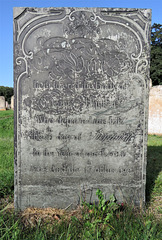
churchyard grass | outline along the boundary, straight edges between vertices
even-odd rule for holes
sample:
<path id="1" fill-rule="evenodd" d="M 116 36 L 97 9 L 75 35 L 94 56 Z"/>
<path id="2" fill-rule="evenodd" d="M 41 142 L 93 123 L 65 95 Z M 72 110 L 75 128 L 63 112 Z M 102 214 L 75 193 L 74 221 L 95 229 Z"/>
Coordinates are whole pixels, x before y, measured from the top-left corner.
<path id="1" fill-rule="evenodd" d="M 11 110 L 7 111 L 1 111 L 0 114 L 0 197 L 2 197 L 7 194 L 12 194 L 14 185 L 13 182 L 14 175 L 13 170 L 14 164 L 13 159 L 14 155 L 13 148 L 14 144 L 13 137 L 13 120 L 14 122 L 13 115 L 13 111 Z"/>
<path id="2" fill-rule="evenodd" d="M 141 240 L 145 239 L 158 240 L 162 239 L 162 232 L 159 231 L 162 227 L 160 222 L 162 214 L 162 198 L 161 194 L 162 190 L 162 174 L 161 170 L 162 150 L 162 137 L 158 136 L 148 136 L 147 173 L 146 198 L 147 199 L 146 210 L 138 209 L 133 206 L 129 206 L 125 203 L 119 206 L 115 203 L 113 195 L 109 202 L 105 202 L 104 198 L 101 191 L 97 191 L 99 202 L 98 206 L 84 203 L 83 206 L 74 211 L 69 212 L 51 209 L 28 209 L 23 212 L 14 212 L 13 204 L 14 172 L 13 168 L 14 168 L 13 160 L 14 156 L 13 143 L 13 110 L 6 111 L 0 112 L 0 239 L 38 239 L 68 239 L 66 240 L 75 239 L 120 239 L 122 240 L 127 239 L 132 240 L 136 239 Z"/>

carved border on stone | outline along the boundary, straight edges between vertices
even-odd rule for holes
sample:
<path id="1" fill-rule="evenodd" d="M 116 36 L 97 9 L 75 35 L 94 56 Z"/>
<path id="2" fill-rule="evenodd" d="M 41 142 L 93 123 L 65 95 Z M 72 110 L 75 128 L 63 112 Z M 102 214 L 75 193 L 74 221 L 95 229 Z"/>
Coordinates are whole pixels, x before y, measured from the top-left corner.
<path id="1" fill-rule="evenodd" d="M 133 32 L 133 33 L 138 39 L 140 46 L 140 52 L 138 56 L 132 56 L 132 60 L 137 60 L 136 64 L 136 68 L 135 72 L 144 84 L 144 95 L 146 94 L 146 90 L 148 87 L 148 83 L 149 76 L 145 76 L 145 78 L 138 74 L 141 70 L 140 68 L 140 64 L 143 64 L 144 68 L 148 65 L 148 61 L 142 57 L 144 44 L 149 48 L 149 44 L 145 36 L 150 32 L 146 23 L 145 30 L 137 23 L 127 16 L 129 10 L 127 9 L 124 11 L 120 9 L 119 10 L 120 13 L 126 14 L 126 16 L 117 16 L 116 12 L 103 9 L 91 9 L 89 10 L 85 8 L 71 8 L 65 11 L 69 11 L 69 16 L 65 14 L 64 10 L 62 8 L 52 9 L 47 9 L 47 14 L 36 9 L 25 8 L 19 16 L 15 17 L 15 37 L 17 37 L 15 41 L 20 43 L 23 51 L 19 50 L 20 46 L 15 47 L 15 58 L 16 60 L 15 65 L 15 69 L 19 66 L 19 74 L 17 80 L 15 77 L 15 99 L 14 103 L 15 115 L 15 151 L 15 196 L 16 194 L 15 202 L 15 206 L 21 206 L 21 201 L 20 196 L 21 188 L 20 184 L 21 180 L 21 165 L 20 152 L 17 153 L 18 148 L 16 147 L 21 143 L 20 138 L 20 130 L 18 133 L 17 130 L 21 128 L 19 116 L 21 113 L 19 107 L 20 97 L 19 99 L 20 87 L 20 82 L 25 76 L 29 74 L 28 69 L 28 60 L 33 59 L 33 52 L 26 53 L 25 48 L 25 42 L 32 32 L 42 26 L 51 23 L 55 23 L 63 20 L 67 18 L 72 21 L 74 20 L 72 16 L 75 12 L 86 11 L 91 13 L 95 16 L 91 20 L 99 19 L 101 21 L 107 23 L 113 23 L 123 26 Z M 19 25 L 18 20 L 23 18 L 24 15 L 29 12 L 33 15 L 31 19 L 24 24 L 21 29 Z M 146 151 L 144 143 L 143 145 L 142 167 L 144 170 L 146 163 L 145 159 L 146 157 Z M 142 9 L 141 11 L 135 9 L 133 12 L 140 13 L 140 17 L 141 21 L 146 22 L 142 13 Z M 145 174 L 142 176 L 143 186 L 143 192 L 145 192 L 146 175 Z M 98 16 L 98 11 L 105 12 L 107 16 Z M 110 16 L 114 16 L 115 21 L 105 20 Z M 146 142 L 147 136 L 143 133 L 143 143 Z M 146 115 L 145 106 L 144 108 L 144 118 L 143 120 L 145 124 Z M 50 20 L 46 20 L 47 16 L 49 19 L 49 11 L 51 15 Z M 133 26 L 137 31 L 133 30 L 129 25 Z M 125 21 L 126 24 L 120 22 Z M 142 44 L 141 38 L 143 38 L 143 42 Z M 19 199 L 16 198 L 19 196 Z M 40 19 L 42 22 L 40 23 Z M 30 27 L 28 27 L 30 23 Z M 140 39 L 139 34 L 141 37 Z M 144 124 L 144 130 L 145 126 Z M 145 201 L 145 199 L 142 200 Z"/>

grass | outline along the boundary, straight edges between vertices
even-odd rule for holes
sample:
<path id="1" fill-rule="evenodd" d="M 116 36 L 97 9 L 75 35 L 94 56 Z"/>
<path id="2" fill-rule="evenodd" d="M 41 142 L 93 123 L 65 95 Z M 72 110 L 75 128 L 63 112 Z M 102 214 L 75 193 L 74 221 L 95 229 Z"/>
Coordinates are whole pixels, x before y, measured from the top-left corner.
<path id="1" fill-rule="evenodd" d="M 161 218 L 162 214 L 162 166 L 162 136 L 157 136 L 153 135 L 155 136 L 149 136 L 148 141 L 148 145 L 147 164 L 147 168 L 146 187 L 146 197 L 148 204 L 150 208 L 154 213 L 157 217 Z"/>
<path id="2" fill-rule="evenodd" d="M 13 115 L 13 111 L 11 110 L 7 111 L 1 111 L 0 114 L 0 197 L 2 197 L 6 195 L 7 194 L 12 194 L 13 192 L 14 182 L 13 184 L 14 174 L 13 170 L 14 166 L 14 160 L 13 162 L 14 157 L 14 153 L 13 146 L 14 148 L 13 133 L 13 122 L 14 120 Z"/>
<path id="3" fill-rule="evenodd" d="M 51 208 L 43 209 L 29 208 L 22 212 L 14 212 L 13 203 L 13 190 L 14 186 L 13 165 L 13 160 L 14 156 L 13 151 L 13 110 L 0 112 L 0 239 L 12 239 L 16 240 L 29 239 L 41 240 L 46 239 L 64 239 L 68 240 L 73 239 L 87 239 L 91 240 L 100 239 L 112 239 L 123 240 L 127 239 L 132 240 L 158 240 L 162 239 L 162 225 L 160 221 L 162 214 L 161 205 L 162 207 L 162 198 L 161 194 L 162 190 L 162 174 L 161 170 L 162 150 L 162 137 L 158 136 L 148 136 L 147 178 L 146 193 L 147 204 L 145 210 L 135 208 L 134 206 L 118 206 L 112 197 L 108 203 L 103 198 L 102 192 L 98 191 L 99 205 L 90 205 L 85 203 L 74 211 L 65 212 L 67 211 Z"/>

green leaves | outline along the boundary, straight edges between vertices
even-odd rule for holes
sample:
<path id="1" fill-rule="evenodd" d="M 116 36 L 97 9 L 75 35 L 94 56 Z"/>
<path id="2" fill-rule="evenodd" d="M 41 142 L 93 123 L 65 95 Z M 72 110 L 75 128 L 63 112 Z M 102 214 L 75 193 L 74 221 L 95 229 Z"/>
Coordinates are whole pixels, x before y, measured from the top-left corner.
<path id="1" fill-rule="evenodd" d="M 162 25 L 160 24 L 154 23 L 152 26 L 151 31 L 152 29 L 151 34 L 152 47 L 153 46 L 161 46 L 162 44 Z"/>
<path id="2" fill-rule="evenodd" d="M 115 229 L 110 225 L 110 222 L 114 215 L 114 212 L 120 207 L 116 202 L 116 200 L 114 196 L 112 195 L 110 196 L 109 201 L 106 201 L 102 192 L 99 188 L 96 192 L 99 201 L 97 205 L 94 204 L 92 205 L 89 204 L 84 202 L 83 205 L 84 207 L 83 220 L 84 218 L 85 235 L 84 234 L 85 239 L 95 239 L 96 234 L 97 235 L 97 239 L 103 239 L 102 236 L 106 228 L 106 230 L 109 234 L 110 237 L 112 233 L 113 232 L 111 231 Z"/>
<path id="3" fill-rule="evenodd" d="M 14 94 L 13 88 L 12 87 L 8 87 L 0 86 L 0 96 L 4 96 L 6 101 L 10 104 L 11 102 L 11 96 L 15 95 Z"/>
<path id="4" fill-rule="evenodd" d="M 151 60 L 150 73 L 153 84 L 154 85 L 162 85 L 162 25 L 160 24 L 154 23 L 152 27 L 151 38 Z"/>

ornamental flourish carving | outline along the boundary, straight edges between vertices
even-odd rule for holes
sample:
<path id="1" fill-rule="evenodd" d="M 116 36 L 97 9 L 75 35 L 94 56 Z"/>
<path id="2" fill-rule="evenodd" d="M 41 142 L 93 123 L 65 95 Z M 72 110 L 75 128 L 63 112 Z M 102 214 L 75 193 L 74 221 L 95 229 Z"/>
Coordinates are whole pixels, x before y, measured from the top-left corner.
<path id="1" fill-rule="evenodd" d="M 22 51 L 25 57 L 22 57 L 32 71 L 33 74 L 34 70 L 38 75 L 42 73 L 46 73 L 46 78 L 49 82 L 54 81 L 56 88 L 52 93 L 50 90 L 44 89 L 41 94 L 35 95 L 35 98 L 31 99 L 31 107 L 49 113 L 61 114 L 68 113 L 79 113 L 90 107 L 95 105 L 110 109 L 119 107 L 132 96 L 128 94 L 126 99 L 123 89 L 128 92 L 129 86 L 124 86 L 123 81 L 123 74 L 132 80 L 134 73 L 143 72 L 143 68 L 147 65 L 147 59 L 143 60 L 142 51 L 142 43 L 141 39 L 138 35 L 139 29 L 134 30 L 135 27 L 130 28 L 127 16 L 122 18 L 116 14 L 114 17 L 115 25 L 112 21 L 103 19 L 91 10 L 84 9 L 71 11 L 69 15 L 64 22 L 60 22 L 51 18 L 42 21 L 43 15 L 39 17 L 39 21 L 34 26 L 34 19 L 32 28 L 26 33 L 24 28 L 19 35 L 20 40 L 25 31 L 25 35 L 22 41 Z M 62 36 L 56 36 L 49 27 L 52 23 L 60 24 Z M 33 45 L 29 47 L 29 43 L 34 35 Z M 31 77 L 31 72 L 28 72 L 28 66 L 25 72 Z M 17 71 L 22 68 L 19 63 Z M 49 26 L 48 30 L 44 28 L 44 25 Z"/>
<path id="2" fill-rule="evenodd" d="M 77 206 L 81 196 L 90 202 L 96 200 L 96 189 L 102 189 L 107 199 L 114 193 L 119 202 L 126 200 L 132 200 L 139 206 L 141 199 L 145 200 L 146 164 L 146 145 L 148 105 L 149 55 L 150 10 L 138 9 L 81 8 L 28 8 L 22 9 L 16 8 L 14 12 L 14 50 L 15 114 L 15 207 L 23 209 L 29 206 L 42 207 L 54 207 L 63 208 Z"/>

